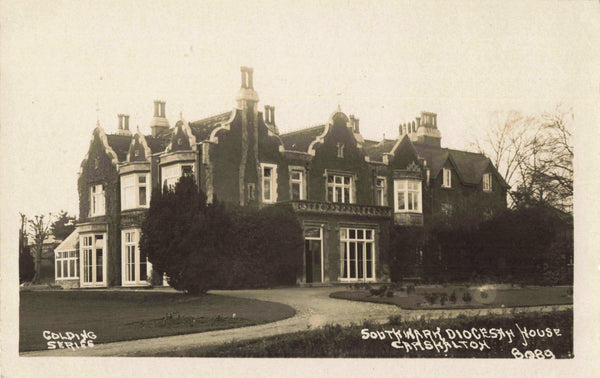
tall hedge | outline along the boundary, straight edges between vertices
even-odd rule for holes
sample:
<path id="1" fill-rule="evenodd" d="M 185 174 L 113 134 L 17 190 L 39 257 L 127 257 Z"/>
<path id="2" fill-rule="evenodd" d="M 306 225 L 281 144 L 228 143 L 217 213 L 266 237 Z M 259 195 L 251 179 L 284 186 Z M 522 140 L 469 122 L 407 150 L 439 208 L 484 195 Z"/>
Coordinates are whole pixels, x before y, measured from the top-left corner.
<path id="1" fill-rule="evenodd" d="M 294 284 L 302 266 L 302 253 L 303 243 L 301 226 L 290 209 L 275 207 L 268 207 L 261 210 L 248 208 L 227 207 L 216 199 L 212 204 L 206 204 L 206 196 L 197 188 L 192 178 L 182 177 L 174 188 L 164 188 L 163 192 L 155 191 L 150 206 L 148 215 L 142 227 L 141 249 L 146 252 L 155 271 L 167 273 L 169 284 L 177 289 L 196 294 L 212 289 L 252 288 Z"/>

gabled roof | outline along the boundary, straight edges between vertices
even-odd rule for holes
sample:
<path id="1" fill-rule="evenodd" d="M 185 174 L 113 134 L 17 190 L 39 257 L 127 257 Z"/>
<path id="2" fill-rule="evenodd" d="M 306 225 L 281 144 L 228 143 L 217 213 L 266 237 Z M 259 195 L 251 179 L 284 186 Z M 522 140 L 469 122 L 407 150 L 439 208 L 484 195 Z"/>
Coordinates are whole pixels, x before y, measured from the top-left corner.
<path id="1" fill-rule="evenodd" d="M 385 139 L 381 141 L 377 141 L 365 140 L 364 145 L 365 152 L 367 153 L 371 161 L 379 161 L 379 162 L 383 161 L 383 155 L 386 153 L 390 153 L 396 142 L 396 140 L 389 139 Z"/>
<path id="2" fill-rule="evenodd" d="M 504 187 L 508 188 L 510 187 L 496 170 L 488 157 L 480 153 L 476 153 L 432 146 L 423 144 L 413 143 L 413 144 L 419 155 L 427 161 L 427 165 L 430 169 L 432 177 L 436 177 L 449 158 L 456 167 L 457 172 L 462 181 L 466 184 L 476 185 L 480 183 L 484 174 L 490 166 Z"/>
<path id="3" fill-rule="evenodd" d="M 119 162 L 127 160 L 127 154 L 129 150 L 132 138 L 132 136 L 126 135 L 116 135 L 109 134 L 107 137 L 108 143 L 117 155 Z"/>
<path id="4" fill-rule="evenodd" d="M 224 122 L 228 121 L 232 115 L 232 111 L 227 111 L 210 117 L 188 123 L 191 129 L 198 142 L 200 141 L 207 140 L 210 136 L 213 130 L 220 126 Z"/>
<path id="5" fill-rule="evenodd" d="M 326 125 L 319 125 L 308 128 L 287 133 L 279 135 L 283 141 L 285 150 L 302 152 L 307 153 L 308 149 L 311 144 L 318 136 L 322 135 L 325 129 Z"/>

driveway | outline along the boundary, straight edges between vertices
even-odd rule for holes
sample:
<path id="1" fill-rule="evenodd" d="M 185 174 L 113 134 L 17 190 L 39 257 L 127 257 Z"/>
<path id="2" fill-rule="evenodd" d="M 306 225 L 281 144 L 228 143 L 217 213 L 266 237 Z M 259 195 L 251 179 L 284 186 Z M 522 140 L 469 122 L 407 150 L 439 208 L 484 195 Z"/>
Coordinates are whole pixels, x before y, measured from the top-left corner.
<path id="1" fill-rule="evenodd" d="M 296 316 L 276 322 L 253 326 L 200 333 L 120 342 L 100 344 L 88 349 L 82 349 L 75 351 L 60 349 L 23 353 L 22 356 L 131 356 L 142 354 L 181 350 L 196 347 L 218 345 L 229 342 L 246 340 L 312 329 L 331 323 L 346 325 L 361 323 L 366 320 L 378 323 L 385 323 L 391 315 L 402 315 L 402 319 L 414 319 L 423 316 L 429 318 L 454 317 L 461 313 L 468 315 L 503 313 L 506 309 L 451 310 L 405 310 L 389 305 L 329 298 L 329 294 L 343 289 L 339 287 L 320 287 L 316 288 L 289 288 L 257 290 L 214 291 L 210 293 L 284 303 L 296 309 Z M 553 307 L 561 309 L 572 308 L 572 304 L 560 306 L 548 306 L 517 308 L 516 312 L 537 311 L 551 311 Z"/>

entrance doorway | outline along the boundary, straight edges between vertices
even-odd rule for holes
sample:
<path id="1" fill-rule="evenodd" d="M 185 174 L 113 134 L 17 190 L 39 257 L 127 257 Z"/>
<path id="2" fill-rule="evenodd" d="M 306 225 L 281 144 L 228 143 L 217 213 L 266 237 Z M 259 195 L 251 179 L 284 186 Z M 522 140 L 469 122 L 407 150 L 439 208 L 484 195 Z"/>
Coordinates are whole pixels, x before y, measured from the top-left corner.
<path id="1" fill-rule="evenodd" d="M 308 227 L 304 229 L 305 249 L 305 254 L 306 283 L 319 283 L 323 282 L 323 268 L 322 261 L 323 257 L 322 238 L 322 227 Z"/>

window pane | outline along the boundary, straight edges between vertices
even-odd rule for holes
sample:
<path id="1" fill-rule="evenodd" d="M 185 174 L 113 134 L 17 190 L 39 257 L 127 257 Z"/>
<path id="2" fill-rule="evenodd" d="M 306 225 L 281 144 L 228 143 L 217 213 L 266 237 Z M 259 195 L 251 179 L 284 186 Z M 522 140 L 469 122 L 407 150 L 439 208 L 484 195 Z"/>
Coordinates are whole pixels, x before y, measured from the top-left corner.
<path id="1" fill-rule="evenodd" d="M 320 228 L 318 227 L 309 227 L 305 228 L 305 237 L 320 238 Z"/>
<path id="2" fill-rule="evenodd" d="M 342 182 L 342 177 L 340 176 L 335 176 L 335 183 L 341 184 Z"/>
<path id="3" fill-rule="evenodd" d="M 301 178 L 301 172 L 299 171 L 292 171 L 292 180 L 300 180 Z"/>
<path id="4" fill-rule="evenodd" d="M 57 278 L 62 278 L 62 264 L 60 260 L 58 260 L 56 264 L 57 270 Z"/>
<path id="5" fill-rule="evenodd" d="M 344 188 L 344 202 L 346 203 L 350 203 L 350 189 L 348 188 Z"/>
<path id="6" fill-rule="evenodd" d="M 341 265 L 341 269 L 342 277 L 344 278 L 348 278 L 348 274 L 347 265 L 348 261 L 346 260 L 348 259 L 347 252 L 347 243 L 343 242 L 340 244 L 342 260 Z"/>
<path id="7" fill-rule="evenodd" d="M 141 183 L 146 183 L 146 176 L 144 175 L 140 175 L 142 176 L 138 176 L 138 182 Z"/>
<path id="8" fill-rule="evenodd" d="M 334 177 L 331 175 L 329 175 L 328 178 L 328 183 L 333 183 L 334 181 Z"/>
<path id="9" fill-rule="evenodd" d="M 352 242 L 349 243 L 350 251 L 350 260 L 349 258 L 350 266 L 350 271 L 349 278 L 356 278 L 356 243 Z"/>
<path id="10" fill-rule="evenodd" d="M 340 232 L 340 236 L 342 239 L 346 239 L 347 237 L 347 229 L 341 229 Z"/>
<path id="11" fill-rule="evenodd" d="M 292 183 L 292 200 L 300 200 L 300 184 L 298 183 Z"/>
<path id="12" fill-rule="evenodd" d="M 364 243 L 357 243 L 357 254 L 358 278 L 363 278 L 363 274 L 364 258 L 363 251 Z"/>
<path id="13" fill-rule="evenodd" d="M 147 202 L 146 195 L 146 188 L 145 186 L 141 186 L 140 188 L 139 186 L 139 205 L 141 206 L 145 206 Z"/>
<path id="14" fill-rule="evenodd" d="M 327 198 L 328 202 L 334 202 L 333 197 L 333 189 L 332 187 L 328 187 L 327 190 Z"/>
<path id="15" fill-rule="evenodd" d="M 345 185 L 349 185 L 350 183 L 350 177 L 344 177 L 344 183 Z"/>
<path id="16" fill-rule="evenodd" d="M 263 171 L 263 176 L 266 177 L 271 177 L 271 170 L 273 170 L 269 167 L 265 167 Z"/>
<path id="17" fill-rule="evenodd" d="M 403 210 L 405 209 L 405 203 L 404 192 L 399 192 L 398 191 L 397 196 L 398 209 Z"/>
<path id="18" fill-rule="evenodd" d="M 356 239 L 356 230 L 354 229 L 350 229 L 349 232 L 349 238 L 352 239 Z"/>
<path id="19" fill-rule="evenodd" d="M 363 239 L 364 237 L 364 231 L 362 229 L 358 229 L 360 230 L 357 230 L 357 238 L 359 239 Z"/>
<path id="20" fill-rule="evenodd" d="M 75 260 L 73 259 L 72 258 L 69 262 L 69 276 L 72 277 L 76 277 L 75 272 Z"/>
<path id="21" fill-rule="evenodd" d="M 270 200 L 271 198 L 271 193 L 270 180 L 266 179 L 263 180 L 264 199 L 266 200 Z"/>
<path id="22" fill-rule="evenodd" d="M 96 282 L 102 282 L 103 280 L 102 257 L 103 255 L 103 250 L 101 249 L 96 249 Z"/>

